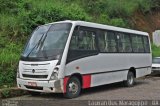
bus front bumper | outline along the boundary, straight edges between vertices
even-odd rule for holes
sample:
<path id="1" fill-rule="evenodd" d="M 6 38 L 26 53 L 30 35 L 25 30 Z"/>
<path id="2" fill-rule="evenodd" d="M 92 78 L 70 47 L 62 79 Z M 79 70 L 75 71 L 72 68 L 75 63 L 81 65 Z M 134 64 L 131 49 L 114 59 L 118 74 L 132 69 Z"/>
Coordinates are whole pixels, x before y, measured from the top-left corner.
<path id="1" fill-rule="evenodd" d="M 61 79 L 57 80 L 43 81 L 31 80 L 27 80 L 19 78 L 17 78 L 17 85 L 19 89 L 21 89 L 31 91 L 41 92 L 45 92 L 52 93 L 50 92 L 57 93 L 63 93 L 63 85 L 62 87 L 63 83 L 63 80 Z"/>

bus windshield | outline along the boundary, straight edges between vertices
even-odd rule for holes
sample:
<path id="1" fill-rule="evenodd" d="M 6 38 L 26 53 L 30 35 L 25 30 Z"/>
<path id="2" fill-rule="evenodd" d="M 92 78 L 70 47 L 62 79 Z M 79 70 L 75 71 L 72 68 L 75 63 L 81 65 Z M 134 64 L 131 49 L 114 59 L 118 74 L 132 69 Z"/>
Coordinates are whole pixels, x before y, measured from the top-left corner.
<path id="1" fill-rule="evenodd" d="M 56 24 L 48 25 L 44 25 L 37 28 L 35 30 L 32 34 L 30 39 L 27 44 L 21 57 L 22 60 L 40 60 L 44 61 L 45 60 L 59 60 L 61 57 L 66 44 L 67 39 L 71 28 L 71 23 L 58 23 Z"/>

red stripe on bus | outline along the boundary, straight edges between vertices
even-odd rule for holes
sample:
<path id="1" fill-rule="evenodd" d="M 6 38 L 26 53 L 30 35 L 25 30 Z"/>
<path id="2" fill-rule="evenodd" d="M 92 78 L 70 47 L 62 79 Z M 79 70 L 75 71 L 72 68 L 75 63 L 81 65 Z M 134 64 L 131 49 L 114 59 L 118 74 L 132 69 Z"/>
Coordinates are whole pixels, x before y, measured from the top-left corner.
<path id="1" fill-rule="evenodd" d="M 83 86 L 81 87 L 86 88 L 92 87 L 91 86 L 91 75 L 84 75 L 83 77 L 82 75 L 83 82 Z"/>
<path id="2" fill-rule="evenodd" d="M 66 93 L 66 89 L 67 83 L 69 79 L 69 77 L 65 77 L 63 80 L 63 93 Z"/>

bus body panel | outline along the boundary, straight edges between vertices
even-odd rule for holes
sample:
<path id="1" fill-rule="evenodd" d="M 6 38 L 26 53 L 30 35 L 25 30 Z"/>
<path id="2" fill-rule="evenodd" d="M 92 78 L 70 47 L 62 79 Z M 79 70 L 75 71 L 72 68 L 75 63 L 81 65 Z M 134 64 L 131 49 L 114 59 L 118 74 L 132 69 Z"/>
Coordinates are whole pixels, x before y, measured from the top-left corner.
<path id="1" fill-rule="evenodd" d="M 141 77 L 143 76 L 151 73 L 151 67 L 150 69 L 151 62 L 151 58 L 150 54 L 133 54 L 115 53 L 100 53 L 100 54 L 83 58 L 76 60 L 72 61 L 66 65 L 65 72 L 66 76 L 70 76 L 75 73 L 80 73 L 82 76 L 88 74 L 86 75 L 91 75 L 91 87 L 96 86 L 111 83 L 116 82 L 123 81 L 127 79 L 127 75 L 130 68 L 134 67 L 136 70 L 136 78 Z M 79 67 L 78 69 L 76 68 Z"/>
<path id="2" fill-rule="evenodd" d="M 123 81 L 127 79 L 127 77 L 126 77 L 128 73 L 128 70 L 124 70 L 122 71 L 112 72 L 100 74 L 96 74 L 92 75 L 91 87 L 102 85 L 107 84 L 118 82 L 119 82 Z"/>

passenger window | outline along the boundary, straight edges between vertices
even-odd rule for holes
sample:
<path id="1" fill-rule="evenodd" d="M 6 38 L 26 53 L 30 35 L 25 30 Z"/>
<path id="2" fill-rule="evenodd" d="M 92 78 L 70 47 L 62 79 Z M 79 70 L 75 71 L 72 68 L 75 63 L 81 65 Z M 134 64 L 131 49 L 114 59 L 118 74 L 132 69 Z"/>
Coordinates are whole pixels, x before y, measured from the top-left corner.
<path id="1" fill-rule="evenodd" d="M 107 40 L 108 44 L 108 52 L 113 52 L 113 53 L 117 52 L 117 40 L 116 35 L 112 32 L 108 32 L 108 42 Z"/>
<path id="2" fill-rule="evenodd" d="M 96 32 L 95 32 L 88 28 L 86 30 L 84 27 L 84 30 L 82 29 L 79 30 L 78 27 L 76 27 L 73 33 L 70 44 L 68 55 L 67 61 L 70 61 L 81 58 L 93 55 L 98 54 L 98 52 L 96 44 Z M 90 30 L 87 30 L 88 29 Z"/>
<path id="3" fill-rule="evenodd" d="M 80 32 L 79 39 L 77 43 L 78 43 L 77 46 L 79 47 L 76 47 L 80 50 L 96 50 L 95 39 L 95 32 L 90 31 L 80 30 Z"/>
<path id="4" fill-rule="evenodd" d="M 100 52 L 108 52 L 112 53 L 113 51 L 113 53 L 117 52 L 117 48 L 116 37 L 114 33 L 109 31 L 100 31 L 99 34 L 99 46 Z"/>
<path id="5" fill-rule="evenodd" d="M 133 52 L 138 53 L 143 53 L 144 52 L 144 48 L 142 38 L 142 36 L 133 35 L 132 38 L 132 42 Z"/>
<path id="6" fill-rule="evenodd" d="M 150 52 L 149 40 L 148 37 L 144 36 L 143 39 L 145 52 L 148 53 Z"/>
<path id="7" fill-rule="evenodd" d="M 108 52 L 108 40 L 107 31 L 100 31 L 99 34 L 99 46 L 100 52 Z"/>
<path id="8" fill-rule="evenodd" d="M 132 47 L 131 46 L 130 39 L 129 35 L 122 33 L 117 33 L 118 45 L 118 51 L 121 52 L 126 52 L 127 53 L 132 52 Z"/>

